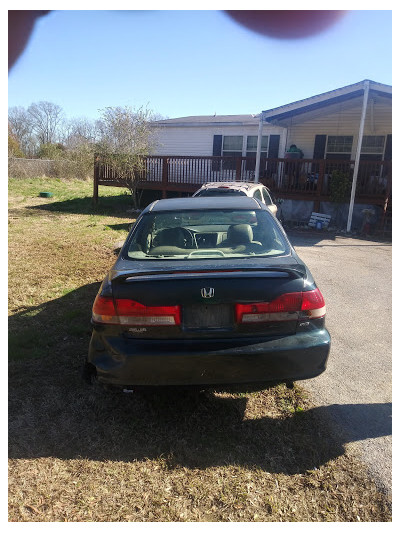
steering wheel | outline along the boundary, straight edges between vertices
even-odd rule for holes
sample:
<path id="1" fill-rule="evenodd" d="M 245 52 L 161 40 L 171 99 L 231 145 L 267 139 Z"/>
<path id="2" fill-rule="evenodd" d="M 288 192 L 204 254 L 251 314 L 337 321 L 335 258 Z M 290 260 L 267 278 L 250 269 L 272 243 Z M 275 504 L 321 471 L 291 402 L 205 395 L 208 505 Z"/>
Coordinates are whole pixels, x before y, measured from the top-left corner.
<path id="1" fill-rule="evenodd" d="M 178 229 L 180 233 L 183 240 L 184 246 L 182 247 L 187 248 L 197 248 L 197 243 L 193 233 L 189 230 L 188 229 L 183 227 L 182 227 L 181 227 L 175 229 Z"/>

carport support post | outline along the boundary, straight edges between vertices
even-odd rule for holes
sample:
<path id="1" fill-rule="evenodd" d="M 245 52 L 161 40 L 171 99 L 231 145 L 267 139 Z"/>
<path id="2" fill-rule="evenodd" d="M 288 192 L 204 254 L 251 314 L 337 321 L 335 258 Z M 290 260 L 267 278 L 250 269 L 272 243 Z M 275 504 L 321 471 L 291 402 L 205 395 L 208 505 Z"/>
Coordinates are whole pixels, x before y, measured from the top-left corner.
<path id="1" fill-rule="evenodd" d="M 284 158 L 287 150 L 288 132 L 288 127 L 285 127 L 283 131 L 283 145 L 282 143 L 283 150 L 283 154 L 281 153 L 280 152 L 279 157 Z M 285 163 L 281 161 L 278 165 L 279 170 L 278 175 L 278 180 L 277 184 L 279 189 L 281 188 L 283 180 L 284 169 L 285 167 Z"/>
<path id="2" fill-rule="evenodd" d="M 261 149 L 262 134 L 263 124 L 263 112 L 261 112 L 260 116 L 258 133 L 256 158 L 255 173 L 254 182 L 257 183 L 259 182 L 260 165 Z"/>
<path id="3" fill-rule="evenodd" d="M 364 86 L 364 94 L 362 110 L 359 131 L 358 141 L 355 159 L 353 174 L 353 178 L 350 201 L 348 218 L 347 225 L 347 232 L 350 232 L 351 228 L 355 196 L 357 180 L 360 158 L 363 136 L 365 120 L 367 106 L 368 102 L 369 88 L 369 81 L 365 79 Z"/>

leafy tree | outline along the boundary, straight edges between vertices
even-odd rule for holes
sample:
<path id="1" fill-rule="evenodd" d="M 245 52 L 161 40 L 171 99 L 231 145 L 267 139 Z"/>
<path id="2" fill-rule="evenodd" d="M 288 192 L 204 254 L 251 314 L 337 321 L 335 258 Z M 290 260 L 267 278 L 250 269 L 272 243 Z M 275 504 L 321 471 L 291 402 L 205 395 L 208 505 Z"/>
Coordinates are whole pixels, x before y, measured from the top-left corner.
<path id="1" fill-rule="evenodd" d="M 58 159 L 64 157 L 65 151 L 65 147 L 60 143 L 46 143 L 41 145 L 38 154 L 38 158 L 43 159 L 53 160 Z"/>
<path id="2" fill-rule="evenodd" d="M 8 156 L 10 157 L 23 158 L 24 154 L 20 148 L 19 142 L 17 140 L 14 136 L 9 133 L 8 136 Z"/>
<path id="3" fill-rule="evenodd" d="M 145 162 L 143 156 L 148 155 L 152 142 L 155 129 L 151 127 L 151 112 L 142 108 L 136 110 L 126 106 L 127 107 L 108 107 L 101 111 L 101 117 L 97 124 L 99 139 L 97 146 L 97 152 L 101 163 L 108 166 L 120 182 L 128 188 L 132 196 L 134 206 L 138 207 L 137 187 L 140 177 L 145 170 Z"/>

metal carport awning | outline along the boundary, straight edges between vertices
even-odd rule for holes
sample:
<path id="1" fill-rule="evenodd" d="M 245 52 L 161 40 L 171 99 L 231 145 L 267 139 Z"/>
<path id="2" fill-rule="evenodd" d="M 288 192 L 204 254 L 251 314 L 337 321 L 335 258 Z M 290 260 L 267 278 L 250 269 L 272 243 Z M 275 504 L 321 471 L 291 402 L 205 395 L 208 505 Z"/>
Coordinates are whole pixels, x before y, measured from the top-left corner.
<path id="1" fill-rule="evenodd" d="M 364 127 L 370 87 L 370 81 L 364 79 L 363 88 L 348 94 L 340 96 L 330 99 L 329 103 L 325 103 L 319 102 L 296 110 L 292 110 L 287 113 L 283 112 L 275 114 L 273 118 L 275 120 L 282 119 L 290 115 L 305 113 L 303 112 L 314 110 L 317 106 L 337 104 L 342 99 L 346 99 L 355 98 L 363 95 L 363 101 L 359 128 L 359 132 L 353 174 L 352 186 L 350 199 L 349 210 L 347 225 L 347 232 L 350 232 L 352 221 L 358 172 L 364 131 Z M 262 132 L 265 114 L 263 110 L 259 116 L 259 123 L 257 143 L 255 174 L 255 182 L 259 182 Z"/>

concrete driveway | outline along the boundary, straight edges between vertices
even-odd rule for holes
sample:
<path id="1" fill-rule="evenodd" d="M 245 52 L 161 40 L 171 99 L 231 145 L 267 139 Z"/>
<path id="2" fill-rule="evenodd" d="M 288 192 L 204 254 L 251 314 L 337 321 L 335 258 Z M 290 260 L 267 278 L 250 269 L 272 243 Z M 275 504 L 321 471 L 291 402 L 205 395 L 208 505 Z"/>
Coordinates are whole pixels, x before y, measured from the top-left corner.
<path id="1" fill-rule="evenodd" d="M 298 254 L 309 267 L 324 296 L 327 307 L 327 325 L 332 337 L 332 346 L 327 371 L 319 377 L 300 383 L 310 392 L 315 403 L 323 408 L 346 446 L 360 457 L 367 465 L 377 484 L 391 496 L 391 461 L 392 435 L 391 416 L 392 401 L 391 380 L 392 348 L 391 305 L 392 291 L 391 270 L 392 266 L 391 257 L 392 248 L 390 243 L 349 237 L 332 237 L 326 233 L 288 232 L 289 237 Z"/>

